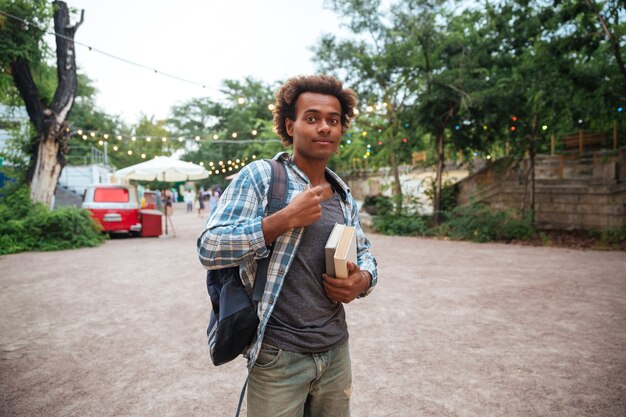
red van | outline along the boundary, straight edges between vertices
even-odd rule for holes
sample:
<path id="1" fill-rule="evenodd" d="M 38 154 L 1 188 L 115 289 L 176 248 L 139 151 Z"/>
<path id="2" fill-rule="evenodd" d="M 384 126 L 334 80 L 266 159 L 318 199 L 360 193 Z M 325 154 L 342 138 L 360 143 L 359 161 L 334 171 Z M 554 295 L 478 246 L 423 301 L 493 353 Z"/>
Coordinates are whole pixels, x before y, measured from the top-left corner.
<path id="1" fill-rule="evenodd" d="M 105 231 L 111 233 L 125 232 L 135 235 L 139 235 L 142 229 L 140 209 L 141 208 L 137 197 L 137 193 L 134 187 L 123 185 L 96 184 L 88 187 L 85 192 L 83 200 L 82 207 L 89 210 L 94 218 L 100 223 Z"/>

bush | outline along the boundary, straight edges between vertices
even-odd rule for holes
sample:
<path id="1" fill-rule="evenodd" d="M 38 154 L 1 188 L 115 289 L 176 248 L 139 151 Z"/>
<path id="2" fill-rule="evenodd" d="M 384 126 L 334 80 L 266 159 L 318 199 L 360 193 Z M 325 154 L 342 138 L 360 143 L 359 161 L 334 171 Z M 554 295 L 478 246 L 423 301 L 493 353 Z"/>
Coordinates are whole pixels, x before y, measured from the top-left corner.
<path id="1" fill-rule="evenodd" d="M 606 230 L 600 232 L 600 241 L 598 245 L 599 247 L 618 248 L 626 251 L 626 223 L 622 227 L 614 228 Z"/>
<path id="2" fill-rule="evenodd" d="M 458 184 L 447 179 L 442 183 L 441 198 L 441 206 L 440 210 L 443 212 L 447 212 L 452 211 L 456 207 L 457 203 L 457 199 L 459 192 L 459 188 Z M 424 194 L 429 198 L 434 208 L 435 204 L 436 184 L 434 177 L 430 182 L 429 187 L 425 189 Z"/>
<path id="3" fill-rule="evenodd" d="M 22 187 L 13 191 L 0 201 L 0 255 L 35 250 L 47 251 L 85 247 L 91 247 L 99 245 L 107 239 L 106 235 L 102 233 L 100 225 L 92 219 L 90 214 L 87 210 L 74 208 L 63 208 L 52 211 L 40 204 L 31 204 L 28 188 Z"/>
<path id="4" fill-rule="evenodd" d="M 473 205 L 468 207 L 456 208 L 450 212 L 444 214 L 444 223 L 436 229 L 435 234 L 449 237 L 454 239 L 467 240 L 478 242 L 499 241 L 526 240 L 532 239 L 536 233 L 529 216 L 522 216 L 513 211 L 495 211 L 484 205 Z"/>
<path id="5" fill-rule="evenodd" d="M 363 204 L 363 208 L 368 214 L 373 215 L 385 215 L 391 212 L 393 208 L 393 204 L 390 198 L 380 195 L 376 195 L 372 196 L 366 196 Z"/>
<path id="6" fill-rule="evenodd" d="M 429 229 L 423 217 L 417 215 L 397 214 L 389 214 L 373 219 L 373 228 L 380 233 L 387 235 L 400 235 L 404 236 L 429 235 Z"/>

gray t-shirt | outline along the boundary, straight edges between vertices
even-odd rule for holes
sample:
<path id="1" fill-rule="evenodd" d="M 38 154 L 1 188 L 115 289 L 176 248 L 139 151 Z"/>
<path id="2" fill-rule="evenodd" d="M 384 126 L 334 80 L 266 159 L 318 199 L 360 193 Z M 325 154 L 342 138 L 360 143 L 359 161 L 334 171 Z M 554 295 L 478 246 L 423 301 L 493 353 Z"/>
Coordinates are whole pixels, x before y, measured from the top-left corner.
<path id="1" fill-rule="evenodd" d="M 348 333 L 343 304 L 331 301 L 327 296 L 322 285 L 322 275 L 325 271 L 325 244 L 335 223 L 344 223 L 339 194 L 335 192 L 331 198 L 322 202 L 322 216 L 320 220 L 306 227 L 298 250 L 287 274 L 277 302 L 267 326 L 263 341 L 269 344 L 288 351 L 302 353 L 323 352 L 331 349 L 347 340 Z"/>

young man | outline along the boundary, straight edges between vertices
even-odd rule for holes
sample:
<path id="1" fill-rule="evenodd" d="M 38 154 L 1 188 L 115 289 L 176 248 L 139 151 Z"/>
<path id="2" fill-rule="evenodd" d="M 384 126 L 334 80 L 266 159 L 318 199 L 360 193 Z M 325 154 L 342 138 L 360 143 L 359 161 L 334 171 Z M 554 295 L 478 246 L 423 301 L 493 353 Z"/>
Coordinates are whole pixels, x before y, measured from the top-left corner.
<path id="1" fill-rule="evenodd" d="M 377 282 L 376 261 L 369 252 L 370 244 L 361 229 L 357 205 L 345 183 L 327 167 L 327 162 L 336 151 L 354 113 L 357 95 L 333 77 L 318 75 L 290 79 L 277 91 L 273 125 L 285 144 L 293 146 L 292 156 L 280 152 L 275 158 L 286 165 L 288 177 L 288 205 L 271 216 L 264 217 L 271 171 L 268 163 L 259 161 L 246 165 L 225 191 L 198 240 L 199 259 L 207 269 L 239 265 L 244 286 L 251 288 L 254 282 L 258 259 L 268 256 L 268 245 L 275 245 L 263 297 L 257 308 L 260 321 L 256 337 L 245 353 L 250 371 L 247 401 L 248 417 L 304 416 L 350 416 L 349 405 L 352 387 L 347 325 L 343 304 L 370 293 Z M 324 246 L 335 223 L 342 223 L 355 226 L 357 233 L 357 265 L 350 263 L 348 279 L 338 279 L 325 274 Z"/>

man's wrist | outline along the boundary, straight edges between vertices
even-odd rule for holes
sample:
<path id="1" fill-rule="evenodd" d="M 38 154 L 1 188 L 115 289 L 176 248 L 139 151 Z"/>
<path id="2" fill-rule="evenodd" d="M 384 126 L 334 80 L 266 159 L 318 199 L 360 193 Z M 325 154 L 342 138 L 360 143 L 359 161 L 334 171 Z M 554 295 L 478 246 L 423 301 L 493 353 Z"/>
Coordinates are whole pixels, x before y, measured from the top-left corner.
<path id="1" fill-rule="evenodd" d="M 368 289 L 370 288 L 372 279 L 371 274 L 367 271 L 361 271 L 361 275 L 362 274 L 364 278 L 363 280 L 365 284 L 363 291 L 362 290 L 359 296 L 360 297 L 364 296 Z"/>

